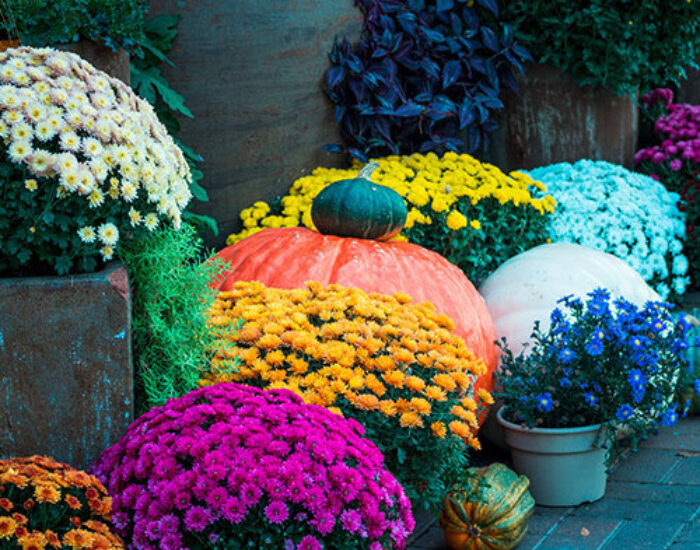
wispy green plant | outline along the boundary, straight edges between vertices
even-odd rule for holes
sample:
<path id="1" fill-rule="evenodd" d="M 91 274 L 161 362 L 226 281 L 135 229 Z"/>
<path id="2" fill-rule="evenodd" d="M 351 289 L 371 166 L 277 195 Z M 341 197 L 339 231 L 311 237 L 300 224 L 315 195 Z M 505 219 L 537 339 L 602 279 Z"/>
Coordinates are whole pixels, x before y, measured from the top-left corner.
<path id="1" fill-rule="evenodd" d="M 196 388 L 203 372 L 208 369 L 215 343 L 219 336 L 208 324 L 206 312 L 215 299 L 217 292 L 210 287 L 211 281 L 225 269 L 225 263 L 204 254 L 202 242 L 193 227 L 185 224 L 179 231 L 169 228 L 160 229 L 149 239 L 133 243 L 122 251 L 122 258 L 128 267 L 131 284 L 133 309 L 132 338 L 136 379 L 137 411 L 162 404 L 171 398 L 180 396 Z"/>

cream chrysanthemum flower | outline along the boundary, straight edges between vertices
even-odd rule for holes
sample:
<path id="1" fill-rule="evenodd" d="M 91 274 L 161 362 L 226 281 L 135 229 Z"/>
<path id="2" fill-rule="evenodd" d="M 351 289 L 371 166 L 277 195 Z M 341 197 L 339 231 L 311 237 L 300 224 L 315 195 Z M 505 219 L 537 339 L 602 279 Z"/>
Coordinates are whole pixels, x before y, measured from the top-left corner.
<path id="1" fill-rule="evenodd" d="M 68 131 L 61 134 L 60 141 L 61 147 L 65 150 L 76 152 L 80 150 L 81 146 L 81 139 L 74 131 Z"/>
<path id="2" fill-rule="evenodd" d="M 110 223 L 106 223 L 99 226 L 98 231 L 98 236 L 101 242 L 106 245 L 114 245 L 118 242 L 119 238 L 119 232 L 117 228 L 114 224 Z"/>
<path id="3" fill-rule="evenodd" d="M 55 128 L 47 121 L 43 121 L 36 125 L 35 136 L 41 141 L 46 141 L 51 140 L 55 136 L 57 132 Z"/>
<path id="4" fill-rule="evenodd" d="M 136 226 L 140 224 L 142 220 L 142 216 L 141 216 L 140 212 L 132 207 L 129 211 L 130 222 L 132 226 Z"/>
<path id="5" fill-rule="evenodd" d="M 96 234 L 95 229 L 91 226 L 84 226 L 78 230 L 78 235 L 82 242 L 87 243 L 93 243 L 96 238 Z"/>
<path id="6" fill-rule="evenodd" d="M 100 250 L 104 260 L 108 260 L 112 259 L 114 253 L 114 249 L 113 246 L 108 245 L 104 245 Z"/>
<path id="7" fill-rule="evenodd" d="M 150 213 L 145 216 L 144 220 L 144 224 L 147 229 L 151 231 L 153 231 L 158 225 L 158 218 L 157 214 L 153 213 Z"/>
<path id="8" fill-rule="evenodd" d="M 57 160 L 58 169 L 61 173 L 65 173 L 70 171 L 77 170 L 78 166 L 78 160 L 73 154 L 69 153 L 62 153 L 58 155 Z"/>
<path id="9" fill-rule="evenodd" d="M 36 174 L 41 174 L 45 173 L 48 169 L 51 162 L 51 155 L 44 151 L 37 151 L 32 157 L 30 165 L 32 171 Z"/>
<path id="10" fill-rule="evenodd" d="M 38 184 L 36 180 L 34 179 L 27 179 L 25 182 L 25 188 L 31 192 L 36 191 L 37 187 L 38 189 Z"/>
<path id="11" fill-rule="evenodd" d="M 104 200 L 104 195 L 99 189 L 95 189 L 90 193 L 89 198 L 90 207 L 95 208 L 103 204 Z"/>
<path id="12" fill-rule="evenodd" d="M 25 122 L 18 122 L 12 126 L 11 134 L 12 140 L 23 141 L 31 141 L 34 135 L 34 132 L 32 126 Z"/>
<path id="13" fill-rule="evenodd" d="M 87 138 L 82 142 L 84 154 L 92 158 L 99 157 L 103 153 L 104 149 L 101 143 L 98 139 L 92 138 Z"/>
<path id="14" fill-rule="evenodd" d="M 20 162 L 24 160 L 31 155 L 32 151 L 31 144 L 25 140 L 20 141 L 14 141 L 10 146 L 8 150 L 9 155 L 11 160 L 15 162 Z"/>
<path id="15" fill-rule="evenodd" d="M 38 103 L 34 103 L 26 109 L 27 116 L 32 122 L 37 123 L 46 117 L 47 112 L 46 108 Z"/>
<path id="16" fill-rule="evenodd" d="M 63 172 L 60 177 L 60 183 L 63 188 L 67 191 L 72 192 L 78 189 L 79 181 L 80 181 L 79 174 L 77 170 L 73 169 L 73 170 Z"/>
<path id="17" fill-rule="evenodd" d="M 135 185 L 131 181 L 125 180 L 122 184 L 121 188 L 121 192 L 123 199 L 127 202 L 131 202 L 137 197 L 138 191 Z"/>

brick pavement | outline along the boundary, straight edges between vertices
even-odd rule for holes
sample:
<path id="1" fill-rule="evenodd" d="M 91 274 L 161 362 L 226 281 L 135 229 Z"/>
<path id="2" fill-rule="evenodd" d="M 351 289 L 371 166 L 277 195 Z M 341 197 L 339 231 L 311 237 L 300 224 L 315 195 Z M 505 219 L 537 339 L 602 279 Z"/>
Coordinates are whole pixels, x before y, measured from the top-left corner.
<path id="1" fill-rule="evenodd" d="M 517 548 L 525 550 L 700 550 L 700 416 L 682 420 L 677 426 L 661 429 L 660 433 L 641 445 L 639 452 L 632 454 L 619 464 L 610 475 L 605 497 L 598 502 L 573 508 L 547 508 L 538 506 L 530 522 L 527 536 Z M 420 522 L 409 550 L 447 550 L 440 528 L 434 521 L 425 520 Z M 491 459 L 506 461 L 508 457 L 492 455 Z"/>

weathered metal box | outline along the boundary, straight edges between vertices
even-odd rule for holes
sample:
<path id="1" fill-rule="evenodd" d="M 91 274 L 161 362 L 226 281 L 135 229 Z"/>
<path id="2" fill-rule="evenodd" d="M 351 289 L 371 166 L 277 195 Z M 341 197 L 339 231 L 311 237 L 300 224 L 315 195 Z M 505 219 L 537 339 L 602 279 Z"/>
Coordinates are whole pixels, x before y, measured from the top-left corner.
<path id="1" fill-rule="evenodd" d="M 75 276 L 0 279 L 0 458 L 44 453 L 78 468 L 84 468 L 122 435 L 133 418 L 133 374 L 131 350 L 131 307 L 126 267 L 120 264 L 113 264 L 101 272 Z"/>

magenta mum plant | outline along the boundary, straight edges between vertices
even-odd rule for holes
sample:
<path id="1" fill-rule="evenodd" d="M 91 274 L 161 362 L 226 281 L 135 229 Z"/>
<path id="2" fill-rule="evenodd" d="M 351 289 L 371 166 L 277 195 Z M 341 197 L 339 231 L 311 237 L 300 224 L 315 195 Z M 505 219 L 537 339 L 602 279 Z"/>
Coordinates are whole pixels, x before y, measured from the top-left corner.
<path id="1" fill-rule="evenodd" d="M 634 157 L 639 170 L 662 182 L 668 189 L 681 195 L 680 209 L 685 212 L 686 222 L 686 249 L 689 261 L 674 265 L 674 273 L 683 275 L 687 269 L 692 278 L 693 286 L 700 287 L 700 105 L 680 104 L 673 103 L 673 92 L 668 89 L 657 89 L 641 97 L 641 104 L 646 109 L 648 116 L 654 119 L 654 132 L 661 143 L 639 150 Z"/>
<path id="2" fill-rule="evenodd" d="M 138 418 L 119 442 L 102 453 L 91 469 L 108 487 L 113 497 L 113 520 L 117 531 L 137 549 L 154 550 L 254 548 L 296 550 L 403 549 L 414 526 L 410 502 L 398 482 L 384 467 L 382 454 L 372 442 L 362 437 L 364 430 L 355 420 L 342 418 L 318 406 L 306 404 L 289 390 L 265 390 L 229 383 L 199 389 L 156 408 Z"/>

